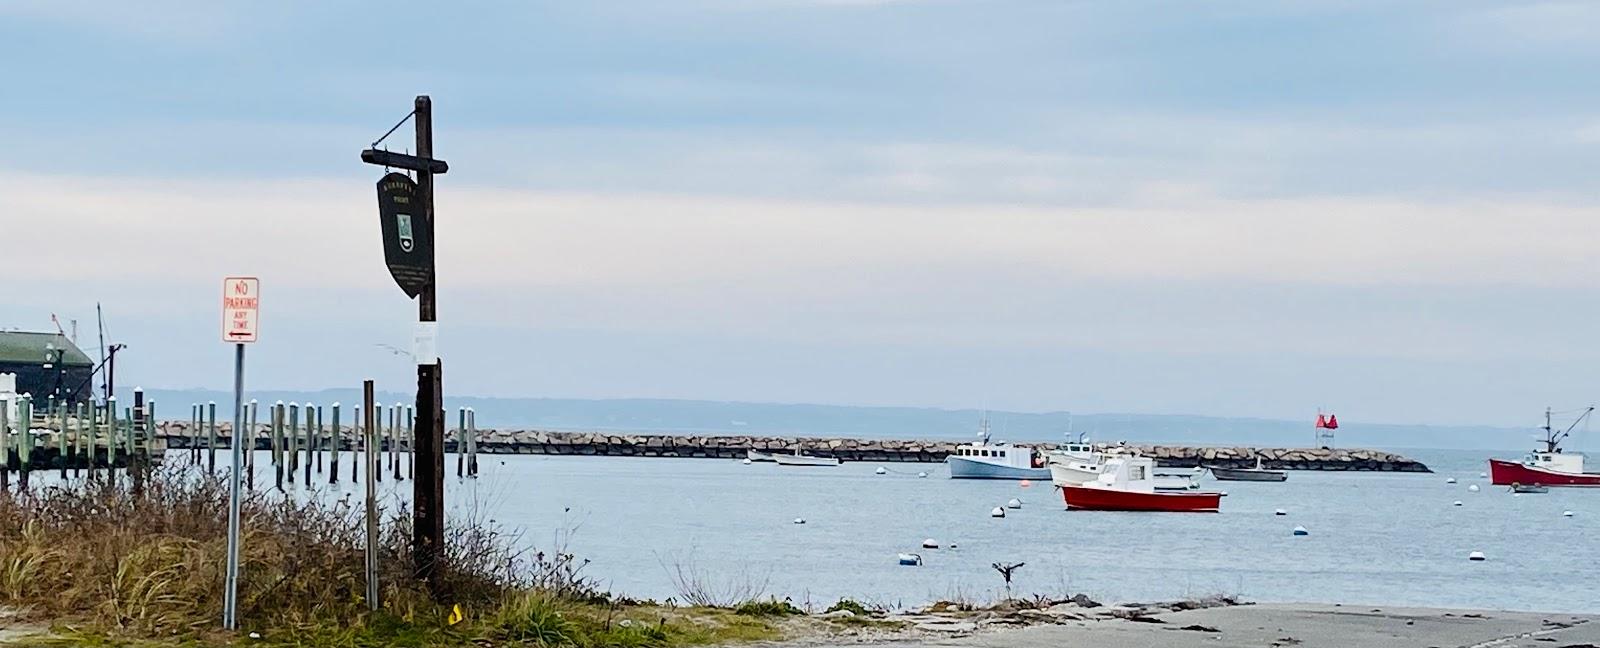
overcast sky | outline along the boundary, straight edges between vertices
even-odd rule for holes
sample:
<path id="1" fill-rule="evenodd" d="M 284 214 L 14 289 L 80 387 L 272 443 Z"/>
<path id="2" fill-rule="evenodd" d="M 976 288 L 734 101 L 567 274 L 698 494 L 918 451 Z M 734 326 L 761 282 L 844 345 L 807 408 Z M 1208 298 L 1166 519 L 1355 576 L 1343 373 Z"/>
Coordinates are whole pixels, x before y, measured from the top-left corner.
<path id="1" fill-rule="evenodd" d="M 1600 401 L 1595 334 L 1600 317 L 1600 83 L 1600 5 L 1586 2 L 1004 2 L 825 0 L 678 0 L 665 2 L 255 3 L 0 1 L 0 235 L 7 285 L 0 326 L 48 330 L 50 313 L 76 320 L 91 348 L 95 301 L 104 303 L 124 385 L 228 387 L 232 353 L 218 338 L 220 277 L 233 273 L 262 277 L 263 335 L 248 359 L 251 385 L 276 388 L 354 386 L 367 376 L 396 391 L 415 382 L 409 362 L 378 345 L 408 347 L 415 308 L 391 282 L 382 263 L 374 185 L 382 170 L 360 164 L 356 154 L 408 111 L 414 94 L 433 95 L 438 155 L 452 167 L 437 183 L 440 309 L 446 392 L 507 396 L 638 397 L 1300 417 L 1328 407 L 1347 421 L 1534 424 L 1545 405 L 1567 408 Z"/>

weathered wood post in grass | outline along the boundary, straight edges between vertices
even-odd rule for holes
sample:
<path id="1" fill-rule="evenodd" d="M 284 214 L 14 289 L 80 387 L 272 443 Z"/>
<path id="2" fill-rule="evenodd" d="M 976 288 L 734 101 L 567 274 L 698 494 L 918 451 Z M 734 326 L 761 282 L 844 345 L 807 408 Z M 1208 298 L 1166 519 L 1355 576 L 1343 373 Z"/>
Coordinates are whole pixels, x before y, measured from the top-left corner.
<path id="1" fill-rule="evenodd" d="M 340 426 L 340 402 L 334 402 L 331 407 L 331 442 L 329 462 L 329 485 L 337 485 L 339 472 L 338 467 L 342 440 Z"/>
<path id="2" fill-rule="evenodd" d="M 282 452 L 284 432 L 285 407 L 283 401 L 278 401 L 273 409 L 272 416 L 271 449 L 272 459 L 275 475 L 275 487 L 281 492 L 283 488 L 283 479 L 284 465 Z"/>
<path id="3" fill-rule="evenodd" d="M 456 453 L 456 475 L 459 478 L 464 476 L 465 456 L 467 450 L 466 439 L 466 431 L 467 411 L 465 407 L 458 407 L 458 426 L 456 432 L 455 455 Z"/>
<path id="4" fill-rule="evenodd" d="M 396 481 L 402 481 L 404 477 L 400 464 L 399 444 L 403 425 L 402 416 L 404 412 L 404 404 L 396 403 L 393 408 L 391 414 L 390 435 L 388 452 L 391 473 Z"/>
<path id="5" fill-rule="evenodd" d="M 0 399 L 0 491 L 9 495 L 11 464 L 11 450 L 10 446 L 11 428 L 10 414 L 11 404 L 11 399 Z"/>
<path id="6" fill-rule="evenodd" d="M 478 432 L 475 421 L 475 410 L 469 407 L 468 412 L 468 424 L 470 431 L 470 443 L 468 465 L 468 475 L 475 478 L 478 474 L 478 462 L 479 440 Z"/>
<path id="7" fill-rule="evenodd" d="M 319 476 L 324 473 L 324 456 L 326 449 L 326 436 L 324 414 L 324 408 L 319 405 L 316 409 L 316 432 L 314 437 L 315 441 L 314 445 L 316 456 L 316 472 Z"/>
<path id="8" fill-rule="evenodd" d="M 363 461 L 363 454 L 365 450 L 366 435 L 362 433 L 362 425 L 366 423 L 365 417 L 369 412 L 364 406 L 352 409 L 351 434 L 351 457 L 350 476 L 352 485 L 358 481 L 360 471 L 359 467 Z"/>
<path id="9" fill-rule="evenodd" d="M 384 412 L 384 406 L 380 403 L 375 403 L 371 409 L 372 415 L 376 418 L 370 423 L 376 431 L 371 443 L 375 445 L 374 451 L 379 457 L 373 468 L 373 477 L 375 481 L 381 482 L 383 478 L 383 467 L 382 454 L 384 450 L 382 445 Z"/>
<path id="10" fill-rule="evenodd" d="M 435 258 L 435 218 L 433 194 L 434 175 L 447 172 L 448 164 L 433 158 L 432 116 L 431 98 L 417 95 L 410 116 L 415 128 L 416 155 L 402 155 L 375 148 L 389 135 L 385 134 L 360 154 L 364 163 L 416 171 L 415 181 L 400 173 L 387 173 L 377 184 L 386 264 L 400 289 L 418 302 L 418 319 L 413 340 L 413 356 L 417 364 L 417 422 L 416 451 L 420 458 L 414 481 L 412 503 L 412 553 L 414 573 L 435 589 L 439 584 L 436 577 L 443 557 L 444 529 L 444 431 L 446 414 L 443 401 L 442 366 L 436 348 L 437 316 Z"/>
<path id="11" fill-rule="evenodd" d="M 31 457 L 33 444 L 33 436 L 31 431 L 32 417 L 32 400 L 30 396 L 25 394 L 19 399 L 18 403 L 19 461 L 19 491 L 24 492 L 28 490 L 31 470 Z"/>
<path id="12" fill-rule="evenodd" d="M 106 413 L 105 424 L 107 432 L 106 444 L 107 448 L 107 461 L 106 474 L 108 483 L 116 483 L 116 464 L 118 452 L 118 439 L 119 431 L 116 407 L 116 396 L 109 396 L 106 402 Z"/>
<path id="13" fill-rule="evenodd" d="M 256 464 L 255 453 L 257 442 L 258 402 L 252 398 L 248 406 L 248 430 L 245 440 L 246 463 L 247 469 L 246 474 L 247 488 L 253 491 L 254 487 Z"/>
<path id="14" fill-rule="evenodd" d="M 303 471 L 304 471 L 304 483 L 308 489 L 311 485 L 311 479 L 314 461 L 312 456 L 315 452 L 315 439 L 316 407 L 308 402 L 305 406 L 306 424 L 304 453 L 305 452 Z"/>
<path id="15" fill-rule="evenodd" d="M 146 457 L 140 452 L 143 442 L 147 420 L 145 412 L 145 395 L 141 388 L 135 388 L 131 415 L 128 420 L 129 432 L 127 439 L 128 463 L 128 470 L 133 492 L 137 494 L 142 494 L 144 485 Z"/>
<path id="16" fill-rule="evenodd" d="M 57 415 L 59 426 L 57 437 L 57 458 L 60 480 L 65 483 L 68 477 L 68 454 L 67 439 L 69 424 L 69 408 L 64 401 L 59 408 Z"/>
<path id="17" fill-rule="evenodd" d="M 152 455 L 155 445 L 155 439 L 158 428 L 156 413 L 156 401 L 147 399 L 144 409 L 144 416 L 146 432 L 142 437 L 143 451 L 147 470 L 154 459 Z"/>
<path id="18" fill-rule="evenodd" d="M 184 450 L 191 466 L 197 462 L 196 448 L 198 436 L 198 432 L 202 418 L 200 403 L 191 403 L 191 417 L 189 426 L 185 431 L 187 446 Z"/>
<path id="19" fill-rule="evenodd" d="M 363 382 L 363 408 L 366 424 L 364 437 L 364 460 L 366 464 L 365 501 L 364 511 L 365 519 L 365 532 L 366 596 L 370 611 L 376 612 L 379 606 L 377 577 L 378 569 L 378 516 L 376 496 L 376 467 L 378 462 L 375 451 L 377 433 L 375 421 L 381 420 L 375 410 L 374 384 L 371 379 Z"/>
<path id="20" fill-rule="evenodd" d="M 94 482 L 97 477 L 98 443 L 98 432 L 100 417 L 100 405 L 92 402 L 87 405 L 88 415 L 88 431 L 86 440 L 88 465 L 87 469 L 89 481 Z"/>
<path id="21" fill-rule="evenodd" d="M 209 419 L 207 429 L 206 454 L 207 452 L 207 468 L 208 472 L 215 473 L 217 434 L 216 407 L 216 402 L 212 401 L 208 403 L 208 415 Z"/>
<path id="22" fill-rule="evenodd" d="M 287 461 L 286 472 L 290 483 L 293 485 L 295 474 L 298 470 L 299 464 L 299 403 L 291 402 L 288 406 L 288 419 L 289 423 L 286 441 L 285 456 Z"/>
<path id="23" fill-rule="evenodd" d="M 73 466 L 73 477 L 81 477 L 83 469 L 82 463 L 86 454 L 84 450 L 84 442 L 85 428 L 87 423 L 86 414 L 87 409 L 83 403 L 79 403 L 74 406 L 73 417 L 74 421 L 73 425 L 74 431 L 71 451 L 75 459 Z M 92 464 L 93 459 L 91 455 L 88 460 Z"/>

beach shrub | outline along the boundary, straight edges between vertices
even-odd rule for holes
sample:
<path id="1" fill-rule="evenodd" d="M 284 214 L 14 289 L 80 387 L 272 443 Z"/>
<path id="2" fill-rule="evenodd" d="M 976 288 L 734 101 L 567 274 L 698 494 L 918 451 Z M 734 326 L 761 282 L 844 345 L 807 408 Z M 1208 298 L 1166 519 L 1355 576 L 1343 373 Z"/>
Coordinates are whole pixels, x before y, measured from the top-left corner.
<path id="1" fill-rule="evenodd" d="M 771 598 L 764 600 L 754 600 L 743 602 L 734 608 L 734 612 L 739 615 L 760 617 L 767 616 L 780 616 L 803 615 L 803 611 L 793 605 L 788 599 L 780 600 Z"/>

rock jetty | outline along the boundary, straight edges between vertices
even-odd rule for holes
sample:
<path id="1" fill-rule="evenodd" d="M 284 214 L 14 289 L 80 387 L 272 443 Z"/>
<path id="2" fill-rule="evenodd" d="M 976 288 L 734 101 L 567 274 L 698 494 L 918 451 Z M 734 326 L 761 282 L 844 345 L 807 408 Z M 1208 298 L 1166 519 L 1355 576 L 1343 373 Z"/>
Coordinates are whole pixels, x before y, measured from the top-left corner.
<path id="1" fill-rule="evenodd" d="M 800 449 L 809 454 L 851 461 L 941 463 L 963 440 L 862 439 L 817 437 L 716 436 L 525 430 L 478 429 L 480 453 L 513 454 L 710 458 L 743 459 L 749 450 L 773 453 Z M 1115 454 L 1135 454 L 1156 458 L 1158 465 L 1174 467 L 1212 466 L 1225 467 L 1254 467 L 1257 456 L 1268 469 L 1404 472 L 1432 472 L 1426 465 L 1400 455 L 1375 450 L 1348 448 L 1272 448 L 1101 444 L 1102 450 Z M 195 434 L 187 422 L 171 421 L 160 424 L 159 433 L 172 449 L 205 443 L 206 433 Z M 267 426 L 257 428 L 255 448 L 266 449 L 271 441 Z M 450 429 L 446 436 L 447 451 L 454 451 L 458 432 Z M 219 440 L 231 438 L 231 425 L 218 424 Z M 346 448 L 355 436 L 347 427 L 340 435 Z M 328 434 L 321 439 L 326 446 Z"/>

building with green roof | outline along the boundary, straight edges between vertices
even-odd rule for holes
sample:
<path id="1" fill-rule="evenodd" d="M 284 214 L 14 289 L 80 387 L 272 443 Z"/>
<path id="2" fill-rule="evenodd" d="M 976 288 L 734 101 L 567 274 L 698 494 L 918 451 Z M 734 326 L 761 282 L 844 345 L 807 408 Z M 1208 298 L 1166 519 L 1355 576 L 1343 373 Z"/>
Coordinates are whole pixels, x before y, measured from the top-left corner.
<path id="1" fill-rule="evenodd" d="M 89 400 L 93 392 L 91 382 L 96 363 L 64 335 L 57 333 L 0 331 L 0 373 L 16 374 L 16 391 L 20 394 L 30 394 L 37 399 L 45 399 L 53 395 L 59 400 L 78 402 Z"/>

